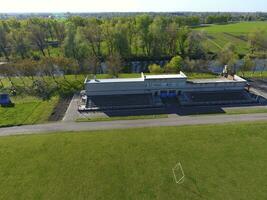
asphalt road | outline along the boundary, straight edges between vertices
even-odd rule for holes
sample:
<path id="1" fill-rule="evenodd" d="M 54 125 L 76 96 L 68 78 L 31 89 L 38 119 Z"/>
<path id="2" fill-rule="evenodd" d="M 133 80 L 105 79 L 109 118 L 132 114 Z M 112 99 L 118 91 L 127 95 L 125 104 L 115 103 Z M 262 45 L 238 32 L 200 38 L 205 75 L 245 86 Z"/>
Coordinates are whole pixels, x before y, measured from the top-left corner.
<path id="1" fill-rule="evenodd" d="M 20 126 L 5 128 L 0 128 L 0 136 L 16 135 L 27 134 L 37 134 L 57 132 L 72 131 L 79 131 L 102 130 L 116 129 L 135 128 L 149 127 L 170 126 L 195 125 L 206 124 L 217 124 L 228 123 L 252 121 L 267 121 L 267 116 L 266 112 L 261 114 L 255 114 L 233 115 L 220 115 L 198 116 L 185 116 L 179 117 L 158 119 L 134 120 L 111 121 L 101 122 L 83 122 L 79 123 L 75 122 L 61 122 L 45 124 Z"/>

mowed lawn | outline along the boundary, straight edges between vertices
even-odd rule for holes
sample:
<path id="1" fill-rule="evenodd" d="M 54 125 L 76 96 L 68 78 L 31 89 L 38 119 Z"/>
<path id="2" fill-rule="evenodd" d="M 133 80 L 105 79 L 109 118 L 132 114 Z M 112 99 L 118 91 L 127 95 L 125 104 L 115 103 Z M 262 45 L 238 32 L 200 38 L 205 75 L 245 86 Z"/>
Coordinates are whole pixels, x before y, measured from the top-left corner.
<path id="1" fill-rule="evenodd" d="M 12 102 L 14 102 L 16 106 L 12 107 L 0 107 L 0 127 L 6 126 L 10 126 L 26 124 L 33 124 L 47 122 L 54 108 L 58 102 L 59 98 L 58 97 L 54 97 L 47 101 L 44 101 L 40 99 L 32 97 L 23 97 L 19 96 L 15 98 L 12 98 Z"/>
<path id="2" fill-rule="evenodd" d="M 260 123 L 247 123 L 237 124 L 151 128 L 75 133 L 4 137 L 0 137 L 0 199 L 94 199 L 117 199 L 166 199 L 170 200 L 185 199 L 214 199 L 218 200 L 233 199 L 245 199 L 252 200 L 267 199 L 267 155 L 267 122 Z M 184 184 L 175 184 L 172 169 L 178 162 L 181 162 L 185 175 Z"/>
<path id="3" fill-rule="evenodd" d="M 246 54 L 249 50 L 248 41 L 247 41 L 249 33 L 254 30 L 261 29 L 267 31 L 267 22 L 239 22 L 241 23 L 237 23 L 222 25 L 213 25 L 205 27 L 197 28 L 197 30 L 204 30 L 207 34 L 208 38 L 209 38 L 206 43 L 207 46 L 211 51 L 218 52 L 225 44 L 230 43 L 234 44 L 239 54 Z"/>

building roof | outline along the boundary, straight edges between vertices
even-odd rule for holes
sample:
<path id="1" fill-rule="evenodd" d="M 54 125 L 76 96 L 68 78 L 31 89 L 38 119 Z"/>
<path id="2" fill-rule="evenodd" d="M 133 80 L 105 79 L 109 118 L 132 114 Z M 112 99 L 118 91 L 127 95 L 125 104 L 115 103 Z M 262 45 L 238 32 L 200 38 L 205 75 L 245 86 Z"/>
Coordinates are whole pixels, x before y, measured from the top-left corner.
<path id="1" fill-rule="evenodd" d="M 144 78 L 112 78 L 110 79 L 95 79 L 87 80 L 87 83 L 111 83 L 126 82 L 143 82 L 144 80 Z"/>
<path id="2" fill-rule="evenodd" d="M 234 79 L 230 79 L 222 77 L 221 78 L 205 79 L 194 79 L 187 82 L 203 84 L 206 83 L 227 83 L 242 82 L 247 82 L 247 81 L 238 76 L 235 76 Z"/>
<path id="3" fill-rule="evenodd" d="M 96 79 L 86 80 L 85 83 L 114 83 L 131 82 L 142 82 L 146 80 L 166 79 L 176 79 L 187 78 L 185 74 L 181 72 L 179 73 L 181 74 L 171 74 L 153 75 L 144 75 L 142 72 L 140 78 L 120 78 L 102 79 Z"/>
<path id="4" fill-rule="evenodd" d="M 179 73 L 181 74 L 171 74 L 155 75 L 145 75 L 145 79 L 173 79 L 188 78 L 182 73 L 183 74 Z"/>

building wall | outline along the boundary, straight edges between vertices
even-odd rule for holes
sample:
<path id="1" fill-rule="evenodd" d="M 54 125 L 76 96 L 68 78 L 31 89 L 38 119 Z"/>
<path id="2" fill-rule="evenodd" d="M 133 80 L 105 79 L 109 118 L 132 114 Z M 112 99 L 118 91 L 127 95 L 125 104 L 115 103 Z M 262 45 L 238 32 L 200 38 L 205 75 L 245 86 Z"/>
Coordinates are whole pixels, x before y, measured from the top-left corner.
<path id="1" fill-rule="evenodd" d="M 128 82 L 116 82 L 110 83 L 104 82 L 90 83 L 87 82 L 85 86 L 87 96 L 104 95 L 129 94 L 143 94 L 147 93 L 158 94 L 161 92 L 167 92 L 174 91 L 177 93 L 187 91 L 210 91 L 233 90 L 243 90 L 247 83 L 248 82 L 240 80 L 236 81 L 216 82 L 216 79 L 214 82 L 200 83 L 190 82 L 185 79 L 187 78 L 181 78 L 177 79 L 144 79 L 144 81 Z"/>

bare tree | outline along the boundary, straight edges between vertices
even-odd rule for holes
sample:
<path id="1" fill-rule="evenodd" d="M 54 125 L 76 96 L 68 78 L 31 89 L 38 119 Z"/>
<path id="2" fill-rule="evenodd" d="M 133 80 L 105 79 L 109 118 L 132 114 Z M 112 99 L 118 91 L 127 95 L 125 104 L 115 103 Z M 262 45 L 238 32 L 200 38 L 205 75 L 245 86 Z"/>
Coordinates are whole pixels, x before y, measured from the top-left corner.
<path id="1" fill-rule="evenodd" d="M 108 73 L 113 76 L 118 77 L 119 72 L 122 70 L 122 61 L 121 56 L 117 53 L 113 54 L 112 54 L 108 57 L 107 62 L 108 69 Z"/>

